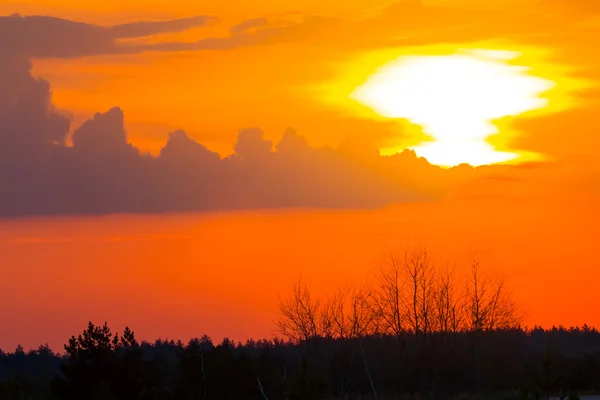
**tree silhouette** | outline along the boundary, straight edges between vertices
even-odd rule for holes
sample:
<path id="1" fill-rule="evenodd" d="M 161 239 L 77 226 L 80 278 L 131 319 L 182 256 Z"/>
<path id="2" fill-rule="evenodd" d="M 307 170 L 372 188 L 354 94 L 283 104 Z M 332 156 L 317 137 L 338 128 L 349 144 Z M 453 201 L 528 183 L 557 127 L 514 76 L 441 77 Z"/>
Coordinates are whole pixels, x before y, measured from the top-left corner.
<path id="1" fill-rule="evenodd" d="M 138 398 L 141 393 L 142 374 L 141 351 L 132 331 L 126 328 L 122 338 L 117 334 L 113 335 L 106 322 L 101 326 L 96 326 L 90 321 L 86 330 L 76 337 L 72 336 L 65 347 L 66 357 L 60 366 L 61 374 L 56 381 L 54 387 L 61 397 L 67 399 L 95 399 L 99 398 L 132 399 Z"/>
<path id="2" fill-rule="evenodd" d="M 126 327 L 121 335 L 112 333 L 107 324 L 97 326 L 90 322 L 80 335 L 70 337 L 63 355 L 56 354 L 47 344 L 26 352 L 20 345 L 11 353 L 0 352 L 0 399 L 113 400 L 209 400 L 380 399 L 416 397 L 445 400 L 463 393 L 472 393 L 475 398 L 514 398 L 533 400 L 555 396 L 577 398 L 577 393 L 600 391 L 600 332 L 587 324 L 581 327 L 523 328 L 519 324 L 521 316 L 503 279 L 475 261 L 469 264 L 465 276 L 456 273 L 457 268 L 441 268 L 421 247 L 398 255 L 392 253 L 371 284 L 335 290 L 331 296 L 317 297 L 301 279 L 280 303 L 279 331 L 285 338 L 249 340 L 243 345 L 226 338 L 216 345 L 206 335 L 187 342 L 159 339 L 151 343 L 137 341 L 133 331 Z"/>

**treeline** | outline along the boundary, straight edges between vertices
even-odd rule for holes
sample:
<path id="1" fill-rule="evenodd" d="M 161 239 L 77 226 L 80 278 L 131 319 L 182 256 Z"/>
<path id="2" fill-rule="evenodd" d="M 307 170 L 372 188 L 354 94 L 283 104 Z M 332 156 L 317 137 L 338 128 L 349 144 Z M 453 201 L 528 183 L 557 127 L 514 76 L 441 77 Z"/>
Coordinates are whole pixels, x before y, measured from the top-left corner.
<path id="1" fill-rule="evenodd" d="M 400 254 L 391 254 L 370 283 L 357 288 L 338 290 L 330 296 L 317 296 L 301 280 L 279 304 L 281 313 L 277 325 L 283 338 L 235 343 L 227 339 L 215 345 L 207 335 L 186 343 L 160 340 L 139 343 L 129 327 L 121 334 L 113 334 L 107 325 L 99 326 L 90 323 L 83 333 L 70 339 L 63 354 L 54 354 L 47 345 L 27 353 L 20 347 L 10 354 L 0 353 L 0 399 L 190 399 L 308 400 L 333 399 L 374 399 L 378 400 L 416 398 L 447 399 L 470 393 L 501 398 L 541 399 L 553 395 L 575 398 L 578 393 L 600 392 L 600 333 L 592 327 L 542 329 L 521 327 L 522 315 L 511 297 L 504 279 L 473 260 L 464 271 L 439 267 L 424 249 L 414 248 Z"/>
<path id="2" fill-rule="evenodd" d="M 397 356 L 405 350 L 395 349 L 395 339 L 388 336 L 375 336 L 358 339 L 325 339 L 298 344 L 276 340 L 247 341 L 244 345 L 225 339 L 216 345 L 207 336 L 184 343 L 160 340 L 138 343 L 131 332 L 127 338 L 112 334 L 107 326 L 94 326 L 91 322 L 84 333 L 68 345 L 66 353 L 59 356 L 46 347 L 26 352 L 20 348 L 10 353 L 0 353 L 0 399 L 243 399 L 300 400 L 344 398 L 351 399 L 387 399 L 406 398 L 412 393 L 414 398 L 450 398 L 461 393 L 479 393 L 525 399 L 545 399 L 547 395 L 569 395 L 600 391 L 600 332 L 587 326 L 579 328 L 525 329 L 499 330 L 476 334 L 466 332 L 449 335 L 448 340 L 453 347 L 438 347 L 420 362 L 431 367 L 431 380 L 422 375 L 428 369 L 421 368 L 417 373 L 411 361 Z M 414 336 L 406 336 L 407 349 L 416 345 Z"/>

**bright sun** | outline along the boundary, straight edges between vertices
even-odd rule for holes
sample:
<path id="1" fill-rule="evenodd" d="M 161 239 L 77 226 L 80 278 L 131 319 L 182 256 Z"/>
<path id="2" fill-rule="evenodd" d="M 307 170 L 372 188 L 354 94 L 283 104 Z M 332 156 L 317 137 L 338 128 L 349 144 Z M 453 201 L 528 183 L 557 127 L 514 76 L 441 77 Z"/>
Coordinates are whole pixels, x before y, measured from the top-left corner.
<path id="1" fill-rule="evenodd" d="M 539 97 L 554 86 L 553 82 L 529 74 L 529 68 L 507 63 L 517 57 L 519 53 L 500 51 L 471 50 L 443 56 L 406 56 L 386 64 L 351 94 L 351 98 L 371 108 L 382 116 L 389 118 L 404 118 L 422 127 L 424 132 L 435 140 L 412 148 L 416 153 L 434 164 L 451 167 L 465 162 L 474 166 L 506 162 L 517 158 L 520 154 L 497 151 L 486 139 L 491 135 L 498 133 L 498 128 L 492 121 L 509 116 L 515 116 L 531 110 L 547 107 L 549 100 Z"/>

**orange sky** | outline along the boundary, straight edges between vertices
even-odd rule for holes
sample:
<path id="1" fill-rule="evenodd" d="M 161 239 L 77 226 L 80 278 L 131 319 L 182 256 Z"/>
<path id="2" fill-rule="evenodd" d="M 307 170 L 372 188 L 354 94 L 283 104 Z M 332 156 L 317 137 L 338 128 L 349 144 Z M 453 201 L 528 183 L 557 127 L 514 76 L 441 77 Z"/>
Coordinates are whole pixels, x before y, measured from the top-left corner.
<path id="1" fill-rule="evenodd" d="M 108 321 L 117 330 L 128 324 L 144 339 L 162 337 L 187 339 L 205 333 L 219 339 L 225 335 L 237 340 L 272 335 L 277 299 L 302 275 L 315 291 L 322 293 L 372 277 L 384 258 L 387 246 L 400 248 L 408 243 L 424 243 L 440 262 L 464 263 L 471 251 L 477 251 L 485 263 L 506 273 L 517 302 L 527 313 L 526 324 L 600 325 L 597 313 L 597 267 L 595 231 L 600 221 L 600 215 L 591 203 L 600 199 L 597 195 L 593 198 L 569 199 L 570 210 L 560 204 L 543 204 L 538 201 L 468 198 L 433 204 L 404 205 L 374 211 L 289 211 L 221 214 L 32 219 L 2 222 L 0 245 L 5 265 L 2 292 L 6 300 L 0 303 L 4 323 L 3 346 L 10 349 L 20 342 L 27 347 L 46 340 L 56 348 L 89 320 Z M 41 336 L 40 324 L 46 325 Z"/>
<path id="2" fill-rule="evenodd" d="M 183 128 L 191 138 L 224 157 L 234 153 L 239 130 L 258 126 L 275 145 L 290 126 L 313 148 L 330 147 L 349 154 L 351 164 L 431 199 L 404 204 L 386 204 L 369 210 L 335 205 L 324 210 L 307 203 L 291 209 L 148 215 L 141 213 L 95 216 L 28 216 L 0 220 L 1 290 L 0 314 L 4 328 L 0 348 L 32 347 L 47 341 L 56 349 L 89 320 L 110 322 L 118 331 L 127 323 L 146 340 L 161 337 L 187 338 L 205 333 L 237 339 L 271 335 L 276 300 L 302 272 L 319 292 L 370 275 L 385 246 L 420 241 L 441 258 L 461 259 L 470 248 L 482 249 L 487 262 L 506 271 L 517 300 L 528 311 L 527 324 L 600 324 L 596 286 L 600 262 L 594 239 L 600 219 L 600 160 L 595 156 L 600 146 L 600 58 L 589 46 L 599 40 L 600 9 L 594 0 L 495 1 L 346 1 L 268 0 L 221 2 L 210 0 L 95 1 L 89 0 L 28 0 L 0 3 L 0 14 L 46 15 L 103 26 L 143 20 L 166 20 L 201 15 L 216 16 L 221 22 L 175 32 L 123 40 L 129 44 L 167 44 L 161 50 L 120 54 L 89 45 L 90 53 L 70 57 L 25 55 L 33 61 L 32 75 L 49 81 L 54 105 L 71 115 L 71 133 L 99 112 L 118 106 L 124 114 L 128 142 L 157 156 L 172 132 Z M 536 112 L 499 121 L 500 134 L 489 139 L 509 151 L 540 153 L 546 162 L 514 167 L 497 166 L 445 171 L 409 158 L 383 162 L 369 150 L 401 150 L 423 141 L 421 127 L 385 117 L 348 100 L 348 94 L 384 64 L 402 55 L 446 54 L 455 50 L 483 48 L 523 52 L 519 60 L 535 74 L 557 84 L 547 95 L 549 106 Z M 368 195 L 371 188 L 360 189 L 364 178 L 345 170 L 319 170 L 321 164 L 293 164 L 291 170 L 301 169 L 317 176 L 340 173 L 341 193 L 329 195 L 333 202 L 347 198 L 350 188 Z M 234 25 L 260 18 L 266 24 L 236 33 Z M 182 46 L 208 38 L 202 45 L 184 52 Z M 303 182 L 290 184 L 302 194 Z M 159 190 L 170 194 L 169 184 Z"/>

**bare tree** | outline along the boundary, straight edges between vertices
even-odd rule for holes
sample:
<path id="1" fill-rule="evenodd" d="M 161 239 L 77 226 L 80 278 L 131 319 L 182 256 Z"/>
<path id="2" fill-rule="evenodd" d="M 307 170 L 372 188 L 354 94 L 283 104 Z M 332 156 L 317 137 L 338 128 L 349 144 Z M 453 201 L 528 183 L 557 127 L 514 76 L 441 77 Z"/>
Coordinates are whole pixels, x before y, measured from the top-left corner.
<path id="1" fill-rule="evenodd" d="M 523 318 L 511 296 L 503 276 L 483 267 L 477 258 L 473 258 L 469 265 L 464 285 L 457 278 L 454 268 L 438 268 L 431 255 L 424 247 L 417 246 L 407 249 L 401 256 L 390 250 L 378 273 L 375 288 L 369 295 L 371 307 L 371 315 L 381 332 L 397 337 L 400 343 L 408 332 L 412 332 L 417 336 L 425 336 L 432 332 L 458 332 L 462 330 L 488 330 L 512 328 L 518 326 Z"/>
<path id="2" fill-rule="evenodd" d="M 350 294 L 350 289 L 338 289 L 332 296 L 327 299 L 323 308 L 322 319 L 322 325 L 325 331 L 325 336 L 333 338 L 340 338 L 344 339 L 350 337 L 351 322 L 348 313 L 348 301 Z"/>
<path id="3" fill-rule="evenodd" d="M 463 307 L 461 307 L 461 302 L 460 293 L 458 293 L 454 268 L 445 267 L 445 269 L 438 271 L 437 276 L 434 297 L 434 313 L 435 326 L 434 330 L 444 333 L 450 332 L 455 333 L 461 329 L 463 322 Z"/>
<path id="4" fill-rule="evenodd" d="M 371 301 L 372 295 L 370 289 L 366 287 L 338 289 L 325 303 L 323 309 L 321 326 L 325 329 L 328 337 L 337 338 L 356 338 L 371 335 L 377 332 L 379 328 L 377 314 L 371 306 Z"/>
<path id="5" fill-rule="evenodd" d="M 300 278 L 293 288 L 290 297 L 284 300 L 280 300 L 279 305 L 280 317 L 277 321 L 277 325 L 278 329 L 283 336 L 295 342 L 306 341 L 322 337 L 327 330 L 323 325 L 324 319 L 322 315 L 322 307 L 320 299 L 312 295 L 309 289 Z"/>
<path id="6" fill-rule="evenodd" d="M 364 286 L 357 289 L 352 289 L 350 297 L 350 336 L 356 338 L 360 338 L 377 334 L 380 332 L 381 321 L 380 320 L 379 315 L 372 306 L 373 294 L 371 288 Z"/>
<path id="7" fill-rule="evenodd" d="M 424 247 L 412 247 L 399 255 L 390 250 L 372 286 L 339 289 L 323 300 L 313 295 L 301 279 L 293 287 L 289 297 L 279 302 L 280 317 L 277 323 L 280 333 L 296 343 L 312 341 L 319 338 L 344 339 L 343 343 L 358 346 L 366 374 L 375 400 L 378 395 L 368 360 L 368 338 L 373 335 L 384 334 L 396 339 L 398 349 L 397 358 L 399 375 L 410 373 L 411 385 L 426 385 L 425 381 L 429 379 L 433 386 L 429 388 L 435 392 L 437 384 L 444 377 L 435 363 L 444 358 L 451 359 L 456 352 L 456 335 L 445 335 L 462 331 L 483 331 L 518 327 L 522 317 L 510 295 L 503 277 L 483 267 L 477 258 L 471 259 L 464 281 L 458 279 L 454 268 L 439 269 L 430 253 Z M 472 335 L 471 353 L 474 377 L 477 370 L 477 346 L 479 335 Z M 444 353 L 433 357 L 432 349 Z M 433 367 L 433 375 L 427 375 Z"/>
<path id="8" fill-rule="evenodd" d="M 431 329 L 434 322 L 432 311 L 434 307 L 435 293 L 435 266 L 431 257 L 427 250 L 423 247 L 412 247 L 405 251 L 403 261 L 403 269 L 406 276 L 407 287 L 406 290 L 407 294 L 404 305 L 408 327 L 416 336 L 428 334 Z"/>
<path id="9" fill-rule="evenodd" d="M 470 262 L 465 290 L 465 295 L 464 304 L 466 323 L 466 329 L 473 331 L 479 331 L 499 329 L 504 329 L 516 327 L 520 324 L 522 316 L 506 287 L 505 278 L 483 267 L 477 258 L 473 258 Z"/>
<path id="10" fill-rule="evenodd" d="M 386 262 L 379 271 L 377 291 L 374 295 L 374 305 L 379 315 L 385 332 L 400 337 L 410 331 L 418 336 L 426 334 L 435 329 L 435 319 L 436 269 L 432 258 L 425 248 L 416 246 L 408 249 L 400 256 L 389 250 Z"/>
<path id="11" fill-rule="evenodd" d="M 365 348 L 363 342 L 364 337 L 376 333 L 378 329 L 377 316 L 370 304 L 371 294 L 367 288 L 353 289 L 339 289 L 324 302 L 312 296 L 308 287 L 299 280 L 295 285 L 289 298 L 280 302 L 279 307 L 281 315 L 277 323 L 280 332 L 286 337 L 296 343 L 322 337 L 345 339 L 357 339 L 366 374 L 370 384 L 374 397 L 378 398 L 373 379 L 368 363 Z M 256 378 L 263 398 L 267 398 L 263 391 L 260 380 Z"/>
<path id="12" fill-rule="evenodd" d="M 406 316 L 403 308 L 404 298 L 404 288 L 402 263 L 393 251 L 389 250 L 387 259 L 378 272 L 376 289 L 372 298 L 372 305 L 373 311 L 380 323 L 383 333 L 394 335 L 401 343 L 406 332 L 405 327 Z"/>

